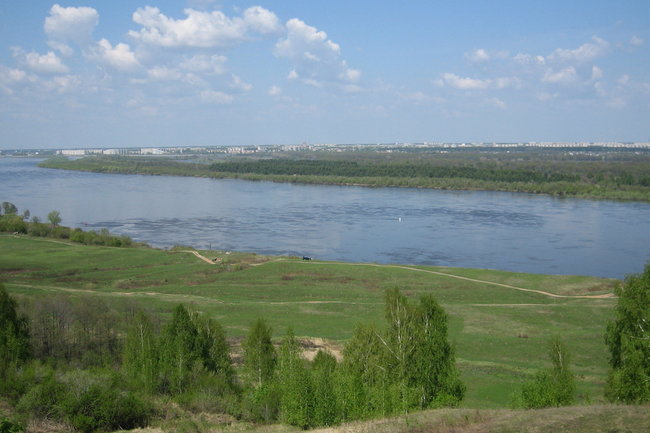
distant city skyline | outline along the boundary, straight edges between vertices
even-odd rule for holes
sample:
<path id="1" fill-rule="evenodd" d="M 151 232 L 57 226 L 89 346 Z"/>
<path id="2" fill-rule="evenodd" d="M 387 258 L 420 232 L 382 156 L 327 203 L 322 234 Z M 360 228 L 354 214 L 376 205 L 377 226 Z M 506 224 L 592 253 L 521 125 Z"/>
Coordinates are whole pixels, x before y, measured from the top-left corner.
<path id="1" fill-rule="evenodd" d="M 0 149 L 55 149 L 191 146 L 239 146 L 310 143 L 472 142 L 650 142 L 650 6 L 647 1 L 573 1 L 519 2 L 515 0 L 442 2 L 416 0 L 405 3 L 382 1 L 335 2 L 290 0 L 276 1 L 155 0 L 143 3 L 123 0 L 59 2 L 35 0 L 0 3 Z"/>

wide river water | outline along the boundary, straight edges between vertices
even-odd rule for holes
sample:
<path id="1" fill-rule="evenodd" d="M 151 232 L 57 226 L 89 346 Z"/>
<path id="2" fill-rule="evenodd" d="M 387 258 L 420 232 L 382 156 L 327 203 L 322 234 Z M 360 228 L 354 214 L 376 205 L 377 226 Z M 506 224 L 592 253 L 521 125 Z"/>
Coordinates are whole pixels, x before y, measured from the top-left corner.
<path id="1" fill-rule="evenodd" d="M 549 274 L 574 274 L 621 278 L 630 273 L 641 272 L 650 255 L 650 204 L 644 203 L 563 199 L 520 193 L 304 185 L 196 178 L 99 174 L 38 168 L 38 159 L 0 158 L 0 201 L 11 201 L 22 211 L 26 209 L 43 220 L 51 210 L 59 210 L 65 225 L 90 229 L 108 228 L 112 233 L 123 234 L 156 247 L 179 245 L 280 255 L 305 255 L 327 260 L 474 267 Z"/>

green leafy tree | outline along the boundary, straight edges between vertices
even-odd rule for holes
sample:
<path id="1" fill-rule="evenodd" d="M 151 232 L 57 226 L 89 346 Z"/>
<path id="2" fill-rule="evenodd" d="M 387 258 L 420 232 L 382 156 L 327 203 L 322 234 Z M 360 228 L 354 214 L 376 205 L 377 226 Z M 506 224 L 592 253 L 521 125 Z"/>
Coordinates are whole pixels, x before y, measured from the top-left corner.
<path id="1" fill-rule="evenodd" d="M 319 350 L 314 359 L 312 367 L 313 392 L 314 396 L 313 421 L 313 425 L 318 426 L 330 426 L 336 424 L 338 420 L 339 409 L 336 395 L 334 387 L 334 380 L 337 363 L 336 359 L 331 353 Z"/>
<path id="2" fill-rule="evenodd" d="M 26 318 L 19 316 L 16 311 L 16 302 L 7 292 L 3 285 L 0 282 L 0 385 L 4 390 L 7 385 L 7 381 L 13 367 L 26 360 L 30 355 L 29 336 L 29 332 Z"/>
<path id="3" fill-rule="evenodd" d="M 127 374 L 136 385 L 146 392 L 153 393 L 157 385 L 159 368 L 159 351 L 157 339 L 150 320 L 142 311 L 139 311 L 134 318 L 127 331 L 124 347 L 123 360 L 123 366 Z"/>
<path id="4" fill-rule="evenodd" d="M 622 286 L 618 287 L 616 291 L 618 301 L 615 312 L 615 319 L 608 324 L 605 337 L 606 343 L 610 353 L 610 372 L 606 389 L 606 395 L 610 400 L 638 404 L 650 402 L 650 262 L 645 267 L 643 273 L 629 276 Z"/>
<path id="5" fill-rule="evenodd" d="M 18 210 L 16 206 L 12 203 L 8 202 L 2 202 L 2 209 L 5 215 L 13 215 L 17 214 Z"/>
<path id="6" fill-rule="evenodd" d="M 459 375 L 455 362 L 455 353 L 453 347 L 448 340 L 448 318 L 443 309 L 431 295 L 426 295 L 420 298 L 420 303 L 415 313 L 416 317 L 416 324 L 415 328 L 417 344 L 415 349 L 410 380 L 410 384 L 418 389 L 418 404 L 420 408 L 444 406 L 454 406 L 464 398 L 465 387 L 460 380 Z"/>
<path id="7" fill-rule="evenodd" d="M 227 383 L 232 386 L 234 383 L 234 372 L 231 359 L 229 354 L 230 350 L 225 334 L 221 325 L 216 321 L 204 316 L 194 313 L 191 317 L 198 331 L 197 342 L 200 357 L 205 368 L 210 372 L 223 376 Z"/>
<path id="8" fill-rule="evenodd" d="M 53 227 L 56 227 L 61 223 L 62 219 L 61 219 L 59 211 L 54 210 L 49 213 L 48 212 L 47 218 Z"/>
<path id="9" fill-rule="evenodd" d="M 262 319 L 258 319 L 252 326 L 243 344 L 244 356 L 244 370 L 246 387 L 243 404 L 243 409 L 246 416 L 252 420 L 270 422 L 277 419 L 280 406 L 280 392 L 278 384 L 274 377 L 277 359 L 276 352 L 271 340 L 272 330 Z"/>
<path id="10" fill-rule="evenodd" d="M 553 365 L 551 369 L 544 369 L 539 371 L 532 380 L 523 384 L 521 389 L 515 396 L 515 406 L 521 406 L 527 408 L 537 408 L 566 406 L 572 404 L 574 400 L 576 388 L 574 373 L 569 369 L 570 355 L 566 347 L 559 337 L 555 337 L 549 341 L 549 357 Z"/>
<path id="11" fill-rule="evenodd" d="M 273 377 L 276 361 L 276 352 L 271 340 L 271 328 L 267 326 L 264 320 L 258 319 L 251 328 L 247 337 L 243 344 L 244 354 L 244 365 L 248 378 L 249 383 L 254 387 L 261 387 Z"/>
<path id="12" fill-rule="evenodd" d="M 344 358 L 341 368 L 337 369 L 335 377 L 336 381 L 337 398 L 340 410 L 341 421 L 348 421 L 365 418 L 375 414 L 387 414 L 393 412 L 370 402 L 378 400 L 372 397 L 379 390 L 385 390 L 388 386 L 388 373 L 385 365 L 386 347 L 383 343 L 376 328 L 372 326 L 357 325 L 350 340 L 346 344 L 344 350 Z"/>
<path id="13" fill-rule="evenodd" d="M 301 351 L 297 340 L 292 330 L 288 329 L 287 334 L 283 340 L 278 358 L 277 375 L 280 392 L 280 414 L 283 422 L 305 429 L 313 425 L 313 392 L 310 373 L 301 357 Z"/>
<path id="14" fill-rule="evenodd" d="M 163 387 L 171 393 L 179 393 L 185 390 L 190 381 L 190 373 L 194 366 L 195 362 L 199 360 L 200 349 L 198 343 L 198 332 L 190 317 L 190 315 L 184 306 L 179 305 L 175 308 L 171 322 L 166 326 L 161 336 L 160 342 L 161 348 L 161 371 L 163 378 Z"/>

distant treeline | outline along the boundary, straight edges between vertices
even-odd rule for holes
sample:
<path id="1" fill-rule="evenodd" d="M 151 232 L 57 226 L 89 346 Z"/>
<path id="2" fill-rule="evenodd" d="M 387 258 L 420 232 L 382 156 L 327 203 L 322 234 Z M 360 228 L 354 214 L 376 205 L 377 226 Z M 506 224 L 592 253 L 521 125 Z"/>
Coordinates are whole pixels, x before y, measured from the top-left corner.
<path id="1" fill-rule="evenodd" d="M 63 159 L 52 159 L 42 163 L 43 167 L 110 173 L 189 176 L 219 178 L 234 178 L 297 183 L 428 188 L 462 190 L 487 190 L 538 193 L 561 196 L 603 199 L 650 201 L 650 159 L 644 156 L 637 160 L 627 155 L 617 161 L 552 159 L 546 155 L 541 160 L 514 158 L 510 154 L 488 155 L 475 154 L 431 155 L 420 156 L 402 155 L 395 158 L 376 154 L 350 154 L 350 158 L 316 153 L 313 159 L 279 158 L 265 159 L 234 159 L 208 164 L 188 163 L 159 158 L 91 157 L 70 161 Z"/>
<path id="2" fill-rule="evenodd" d="M 243 161 L 230 161 L 217 163 L 210 165 L 210 169 L 217 172 L 238 173 L 252 173 L 270 175 L 334 176 L 347 177 L 378 177 L 401 178 L 460 178 L 493 181 L 510 182 L 532 182 L 539 183 L 564 181 L 569 182 L 579 181 L 579 176 L 567 174 L 517 169 L 500 168 L 486 165 L 481 166 L 461 165 L 434 166 L 425 162 L 421 163 L 363 163 L 343 161 L 271 159 L 273 160 Z M 648 181 L 650 186 L 650 177 Z"/>

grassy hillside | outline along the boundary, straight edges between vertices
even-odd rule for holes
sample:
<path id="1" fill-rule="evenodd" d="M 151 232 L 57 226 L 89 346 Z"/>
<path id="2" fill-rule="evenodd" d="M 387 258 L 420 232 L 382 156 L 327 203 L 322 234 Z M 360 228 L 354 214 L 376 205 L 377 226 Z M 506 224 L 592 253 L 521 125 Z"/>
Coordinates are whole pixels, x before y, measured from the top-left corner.
<path id="1" fill-rule="evenodd" d="M 408 297 L 427 292 L 435 294 L 450 316 L 450 337 L 457 349 L 457 358 L 468 393 L 462 406 L 470 408 L 501 408 L 508 407 L 512 391 L 539 368 L 548 366 L 545 341 L 551 335 L 562 335 L 573 355 L 573 367 L 578 376 L 579 402 L 601 402 L 606 371 L 607 356 L 603 338 L 606 322 L 611 316 L 616 299 L 592 297 L 611 292 L 616 281 L 590 277 L 537 275 L 473 269 L 393 266 L 306 261 L 285 257 L 264 257 L 250 254 L 201 251 L 203 255 L 218 262 L 208 263 L 182 249 L 167 251 L 145 248 L 119 248 L 85 246 L 54 240 L 2 235 L 0 239 L 0 277 L 11 294 L 24 301 L 39 296 L 62 292 L 73 297 L 99 297 L 116 304 L 137 302 L 166 315 L 179 302 L 209 314 L 223 324 L 230 337 L 242 337 L 256 318 L 263 317 L 273 326 L 276 336 L 282 335 L 287 326 L 292 326 L 298 336 L 326 339 L 332 347 L 341 347 L 358 322 L 383 324 L 383 291 L 398 286 Z"/>

